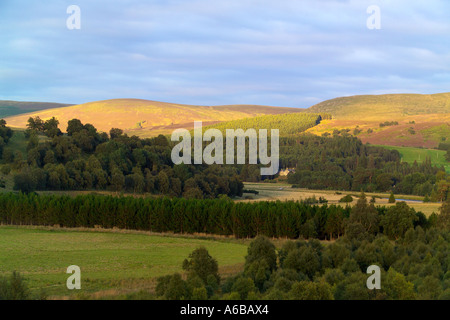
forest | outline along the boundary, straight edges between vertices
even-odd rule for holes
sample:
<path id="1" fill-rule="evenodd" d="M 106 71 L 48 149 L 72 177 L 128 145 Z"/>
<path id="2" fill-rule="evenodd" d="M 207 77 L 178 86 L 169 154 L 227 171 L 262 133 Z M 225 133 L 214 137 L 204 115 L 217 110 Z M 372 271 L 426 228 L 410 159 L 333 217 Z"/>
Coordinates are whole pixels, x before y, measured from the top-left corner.
<path id="1" fill-rule="evenodd" d="M 155 138 L 141 139 L 135 136 L 129 137 L 120 129 L 114 128 L 108 133 L 99 133 L 95 127 L 89 124 L 82 124 L 77 118 L 68 122 L 67 133 L 63 135 L 58 127 L 58 121 L 54 118 L 44 122 L 38 118 L 30 118 L 26 134 L 28 138 L 26 161 L 22 160 L 22 156 L 9 152 L 7 157 L 3 156 L 3 161 L 17 171 L 14 177 L 14 189 L 26 192 L 45 190 L 108 190 L 117 192 L 150 193 L 191 198 L 214 198 L 220 195 L 235 196 L 242 195 L 243 184 L 238 178 L 236 170 L 227 166 L 187 165 L 174 166 L 171 160 L 171 146 L 167 137 L 161 135 Z"/>
<path id="2" fill-rule="evenodd" d="M 345 234 L 334 242 L 324 243 L 314 239 L 307 241 L 300 239 L 287 241 L 278 249 L 267 237 L 259 235 L 253 240 L 248 249 L 243 272 L 221 281 L 218 271 L 217 261 L 203 248 L 198 248 L 183 262 L 184 278 L 178 273 L 159 278 L 155 296 L 160 299 L 175 300 L 188 299 L 265 300 L 450 300 L 450 245 L 450 200 L 442 204 L 440 216 L 433 217 L 426 223 L 424 217 L 419 217 L 403 202 L 386 210 L 377 211 L 373 206 L 369 205 L 362 193 L 356 206 L 349 210 L 349 216 L 344 218 Z M 367 290 L 366 283 L 368 266 L 379 266 L 381 273 L 381 288 L 376 290 Z M 332 212 L 328 218 L 331 223 L 336 223 L 335 217 Z"/>
<path id="3" fill-rule="evenodd" d="M 243 271 L 232 277 L 221 279 L 218 272 L 218 264 L 205 248 L 197 248 L 183 263 L 184 277 L 180 274 L 176 274 L 160 277 L 156 289 L 156 298 L 166 300 L 300 300 L 450 300 L 449 244 L 450 236 L 449 231 L 417 227 L 409 229 L 401 238 L 394 242 L 390 241 L 385 235 L 379 234 L 372 242 L 344 237 L 330 244 L 324 244 L 316 240 L 307 241 L 303 240 L 287 241 L 279 249 L 266 237 L 260 236 L 254 239 L 249 246 Z M 371 265 L 379 266 L 381 273 L 380 279 L 381 289 L 368 290 L 366 283 L 369 276 L 366 272 Z"/>
<path id="4" fill-rule="evenodd" d="M 7 172 L 13 171 L 15 189 L 25 192 L 44 190 L 107 190 L 115 192 L 146 193 L 189 198 L 216 198 L 222 195 L 233 197 L 242 195 L 243 181 L 252 182 L 277 179 L 277 176 L 261 176 L 260 165 L 173 165 L 171 158 L 171 151 L 174 144 L 165 136 L 143 139 L 125 134 L 120 129 L 114 128 L 108 133 L 98 132 L 94 126 L 82 123 L 76 119 L 69 121 L 65 135 L 58 127 L 60 123 L 54 118 L 44 121 L 37 117 L 29 119 L 27 132 L 27 156 L 21 155 L 19 151 L 12 152 L 6 143 L 13 132 L 2 122 L 0 149 L 4 146 L 2 171 Z M 280 168 L 295 168 L 295 172 L 288 174 L 287 181 L 295 187 L 317 189 L 375 192 L 393 192 L 397 194 L 420 195 L 436 202 L 442 202 L 449 198 L 450 186 L 450 176 L 443 167 L 433 166 L 428 158 L 421 164 L 402 162 L 398 151 L 365 144 L 344 130 L 321 136 L 301 132 L 314 125 L 327 115 L 298 113 L 294 114 L 265 116 L 228 122 L 226 128 L 246 128 L 280 127 L 284 129 L 280 138 Z M 225 123 L 211 127 L 225 129 Z"/>
<path id="5" fill-rule="evenodd" d="M 449 197 L 450 183 L 450 176 L 445 172 L 445 168 L 432 165 L 430 159 L 426 159 L 422 164 L 401 162 L 399 151 L 364 144 L 357 138 L 344 133 L 334 135 L 330 137 L 321 137 L 307 134 L 294 138 L 288 138 L 280 139 L 280 168 L 296 168 L 295 173 L 288 174 L 288 182 L 298 187 L 314 189 L 347 190 L 373 192 L 393 192 L 399 194 L 410 194 L 430 197 L 434 201 L 444 201 Z"/>

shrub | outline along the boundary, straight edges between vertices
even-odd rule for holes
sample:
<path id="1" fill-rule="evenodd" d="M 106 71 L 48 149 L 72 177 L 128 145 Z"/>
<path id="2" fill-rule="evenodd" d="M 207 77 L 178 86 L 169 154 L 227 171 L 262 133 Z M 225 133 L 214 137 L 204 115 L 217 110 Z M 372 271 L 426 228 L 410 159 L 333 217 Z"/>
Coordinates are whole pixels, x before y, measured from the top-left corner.
<path id="1" fill-rule="evenodd" d="M 5 277 L 0 277 L 0 300 L 26 300 L 30 299 L 30 294 L 28 289 L 24 281 L 24 280 L 20 274 L 14 271 L 9 278 Z"/>
<path id="2" fill-rule="evenodd" d="M 396 201 L 395 197 L 393 193 L 391 193 L 389 198 L 388 203 L 395 203 Z"/>
<path id="3" fill-rule="evenodd" d="M 353 202 L 353 197 L 351 195 L 347 195 L 343 197 L 338 201 L 341 203 L 349 203 Z"/>

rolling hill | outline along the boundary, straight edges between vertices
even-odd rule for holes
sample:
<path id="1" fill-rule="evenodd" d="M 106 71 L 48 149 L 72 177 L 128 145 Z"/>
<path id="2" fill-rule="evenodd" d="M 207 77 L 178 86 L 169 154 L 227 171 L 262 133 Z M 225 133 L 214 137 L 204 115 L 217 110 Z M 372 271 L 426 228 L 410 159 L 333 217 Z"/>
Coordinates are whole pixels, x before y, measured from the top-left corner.
<path id="1" fill-rule="evenodd" d="M 55 117 L 60 121 L 60 129 L 64 130 L 68 121 L 74 118 L 78 118 L 84 123 L 90 123 L 100 130 L 107 132 L 113 127 L 123 129 L 128 133 L 143 137 L 156 135 L 161 133 L 166 134 L 177 128 L 193 129 L 193 121 L 203 121 L 205 125 L 221 122 L 265 115 L 303 112 L 304 109 L 250 105 L 210 106 L 195 106 L 134 99 L 115 99 L 88 103 L 74 106 L 51 109 L 5 118 L 9 126 L 17 128 L 25 128 L 28 118 L 38 116 L 44 120 Z"/>
<path id="2" fill-rule="evenodd" d="M 72 104 L 51 103 L 45 102 L 24 102 L 4 100 L 0 100 L 0 118 L 8 117 L 17 115 L 25 113 L 33 112 L 46 109 L 58 108 L 70 106 Z"/>
<path id="3" fill-rule="evenodd" d="M 13 116 L 6 118 L 8 125 L 18 128 L 24 128 L 29 117 L 38 116 L 45 120 L 55 116 L 60 122 L 60 127 L 63 131 L 68 120 L 78 118 L 84 123 L 91 123 L 100 130 L 108 132 L 112 127 L 120 128 L 129 134 L 145 137 L 171 133 L 174 129 L 181 128 L 192 129 L 194 120 L 204 121 L 204 126 L 259 116 L 304 112 L 318 114 L 331 114 L 333 119 L 323 121 L 307 131 L 319 135 L 343 129 L 358 136 L 363 142 L 372 144 L 411 147 L 436 148 L 440 142 L 450 141 L 450 93 L 430 94 L 432 95 L 411 94 L 363 95 L 337 98 L 325 101 L 306 109 L 249 105 L 213 106 L 197 106 L 133 99 L 120 99 L 100 101 L 71 106 L 58 107 L 53 104 L 50 109 Z M 395 125 L 379 126 L 386 121 L 396 123 Z M 28 107 L 43 107 L 40 104 Z"/>
<path id="4" fill-rule="evenodd" d="M 324 121 L 319 125 L 308 131 L 316 134 L 331 133 L 335 130 L 350 129 L 351 134 L 357 129 L 357 136 L 364 142 L 381 145 L 435 148 L 440 142 L 450 140 L 450 93 L 432 94 L 433 95 L 410 94 L 369 95 L 344 97 L 328 100 L 311 107 L 306 111 L 313 113 L 329 113 L 333 115 L 333 120 Z M 398 122 L 398 124 L 385 126 L 379 124 L 386 122 Z"/>
<path id="5" fill-rule="evenodd" d="M 444 114 L 450 114 L 450 93 L 441 93 L 439 94 L 424 95 L 418 94 L 397 94 L 375 95 L 363 95 L 337 98 L 325 101 L 315 105 L 308 109 L 308 112 L 317 113 L 330 113 L 337 119 L 360 119 L 369 120 L 392 119 L 402 117 L 407 117 L 417 115 Z"/>

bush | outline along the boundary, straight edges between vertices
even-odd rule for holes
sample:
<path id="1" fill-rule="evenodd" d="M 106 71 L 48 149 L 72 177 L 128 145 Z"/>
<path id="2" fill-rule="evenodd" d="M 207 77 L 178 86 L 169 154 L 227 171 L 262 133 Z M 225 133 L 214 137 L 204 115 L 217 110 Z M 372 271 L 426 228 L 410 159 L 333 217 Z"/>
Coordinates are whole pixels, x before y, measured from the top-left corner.
<path id="1" fill-rule="evenodd" d="M 0 300 L 30 300 L 30 294 L 28 289 L 21 275 L 17 272 L 13 272 L 9 278 L 5 277 L 0 277 Z"/>
<path id="2" fill-rule="evenodd" d="M 338 201 L 341 203 L 349 203 L 353 202 L 353 197 L 351 195 L 347 195 L 343 197 Z"/>
<path id="3" fill-rule="evenodd" d="M 393 193 L 391 193 L 389 198 L 388 203 L 395 203 L 396 201 L 395 197 Z"/>
<path id="4" fill-rule="evenodd" d="M 244 189 L 243 188 L 242 193 L 249 193 L 257 195 L 259 194 L 259 191 L 255 190 Z"/>

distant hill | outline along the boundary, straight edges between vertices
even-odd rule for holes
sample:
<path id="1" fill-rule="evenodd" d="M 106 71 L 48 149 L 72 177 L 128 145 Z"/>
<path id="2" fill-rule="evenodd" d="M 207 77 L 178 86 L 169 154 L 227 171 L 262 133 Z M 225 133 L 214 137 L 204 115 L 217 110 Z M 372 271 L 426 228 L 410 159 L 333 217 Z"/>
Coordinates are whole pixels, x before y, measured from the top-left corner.
<path id="1" fill-rule="evenodd" d="M 337 119 L 362 119 L 367 120 L 396 119 L 400 117 L 407 117 L 415 115 L 446 114 L 450 114 L 450 93 L 442 93 L 429 95 L 415 94 L 398 94 L 376 95 L 363 95 L 337 98 L 325 101 L 315 105 L 308 109 L 308 112 L 317 113 L 330 113 Z"/>
<path id="2" fill-rule="evenodd" d="M 426 95 L 412 94 L 363 95 L 330 99 L 306 109 L 250 105 L 212 106 L 198 106 L 133 99 L 118 99 L 93 102 L 79 105 L 59 107 L 55 104 L 34 103 L 10 104 L 13 108 L 19 108 L 22 112 L 27 109 L 47 107 L 47 109 L 5 118 L 9 126 L 20 128 L 24 128 L 29 117 L 38 116 L 45 120 L 55 116 L 60 122 L 60 128 L 64 131 L 69 120 L 77 117 L 84 123 L 91 123 L 100 130 L 107 132 L 113 127 L 120 128 L 129 134 L 145 137 L 171 133 L 175 129 L 180 128 L 193 129 L 193 121 L 203 121 L 204 126 L 267 115 L 294 113 L 332 114 L 333 120 L 324 120 L 307 131 L 319 135 L 344 130 L 371 144 L 412 147 L 436 148 L 440 142 L 450 142 L 450 93 Z M 289 122 L 289 126 L 295 121 L 288 116 L 280 118 Z M 387 122 L 392 122 L 396 125 L 379 125 Z M 245 122 L 237 122 L 232 125 L 242 124 Z M 279 118 L 277 127 L 281 127 Z"/>
<path id="3" fill-rule="evenodd" d="M 432 94 L 433 95 L 410 94 L 366 95 L 336 98 L 322 102 L 309 108 L 305 112 L 318 113 L 329 113 L 333 115 L 333 120 L 324 122 L 308 131 L 316 134 L 331 133 L 335 130 L 349 129 L 349 133 L 354 133 L 364 142 L 381 145 L 435 148 L 441 142 L 450 140 L 450 93 Z M 384 126 L 379 125 L 386 122 L 396 122 L 399 124 Z"/>
<path id="4" fill-rule="evenodd" d="M 72 104 L 51 103 L 45 102 L 24 102 L 4 100 L 0 100 L 0 118 L 3 118 L 16 115 L 47 109 L 58 108 L 70 106 Z"/>
<path id="5" fill-rule="evenodd" d="M 90 123 L 100 130 L 107 132 L 113 127 L 122 129 L 131 134 L 142 136 L 153 136 L 160 133 L 167 134 L 178 128 L 193 129 L 193 121 L 203 121 L 205 125 L 221 122 L 265 115 L 303 112 L 304 109 L 250 105 L 212 106 L 195 106 L 134 99 L 115 99 L 88 103 L 74 106 L 44 110 L 6 118 L 8 125 L 12 127 L 22 128 L 26 126 L 27 120 L 31 117 L 39 116 L 43 120 L 55 117 L 59 120 L 61 130 L 65 130 L 68 121 L 74 118 L 80 119 L 84 123 Z"/>

